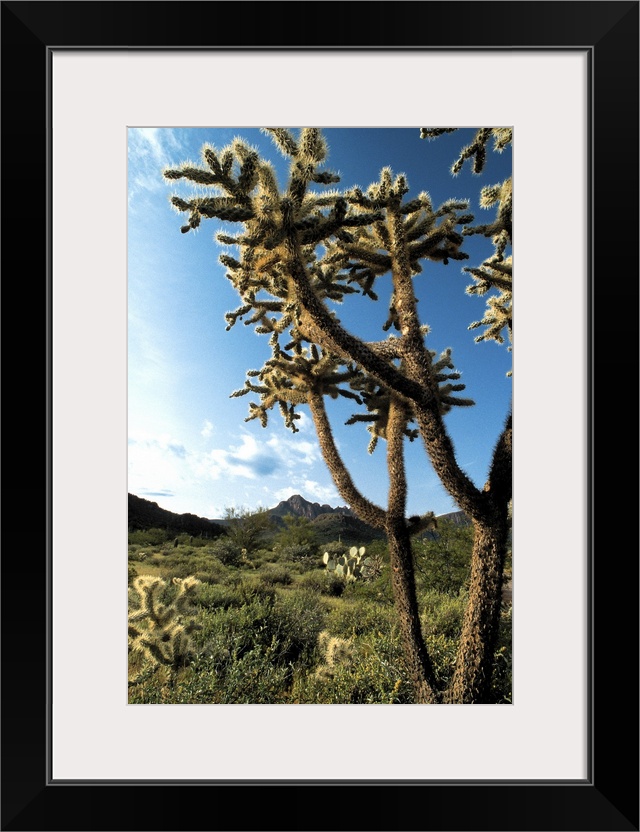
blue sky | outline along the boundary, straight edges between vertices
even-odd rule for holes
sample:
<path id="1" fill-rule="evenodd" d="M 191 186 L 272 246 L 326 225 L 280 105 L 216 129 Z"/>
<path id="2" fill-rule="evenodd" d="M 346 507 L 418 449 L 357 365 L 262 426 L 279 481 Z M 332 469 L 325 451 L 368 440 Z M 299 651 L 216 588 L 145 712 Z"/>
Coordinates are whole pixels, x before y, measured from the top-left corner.
<path id="1" fill-rule="evenodd" d="M 170 194 L 190 195 L 194 185 L 163 180 L 162 169 L 188 160 L 200 165 L 200 150 L 206 142 L 220 149 L 238 135 L 272 161 L 284 185 L 287 165 L 268 136 L 253 128 L 182 128 L 142 127 L 128 129 L 128 491 L 168 509 L 213 518 L 223 516 L 226 507 L 271 507 L 296 492 L 315 502 L 343 505 L 322 459 L 306 408 L 300 409 L 299 433 L 291 434 L 274 410 L 265 429 L 257 421 L 245 422 L 250 396 L 230 398 L 244 384 L 246 369 L 259 369 L 270 355 L 268 341 L 240 323 L 227 332 L 224 314 L 240 304 L 217 256 L 223 251 L 213 238 L 224 226 L 216 220 L 204 220 L 197 232 L 180 233 L 186 215 L 178 215 L 169 204 Z M 473 235 L 463 244 L 471 259 L 443 266 L 427 263 L 415 282 L 422 322 L 431 326 L 426 345 L 439 353 L 449 346 L 467 389 L 461 394 L 477 402 L 473 408 L 455 408 L 445 418 L 461 466 L 480 487 L 485 481 L 492 450 L 502 428 L 511 398 L 510 357 L 505 345 L 473 342 L 478 331 L 468 331 L 469 324 L 483 317 L 485 299 L 464 294 L 472 278 L 461 270 L 466 265 L 478 265 L 493 251 L 489 240 Z M 420 139 L 419 126 L 408 128 L 337 128 L 323 130 L 330 148 L 326 166 L 341 176 L 339 187 L 366 186 L 377 179 L 383 166 L 407 175 L 411 197 L 426 189 L 436 206 L 450 198 L 467 199 L 478 223 L 491 221 L 493 210 L 478 207 L 480 187 L 501 182 L 511 174 L 511 152 L 488 153 L 484 174 L 473 175 L 469 164 L 454 178 L 449 167 L 476 130 L 466 128 L 431 141 Z M 352 403 L 342 399 L 329 406 L 336 441 L 359 489 L 370 499 L 385 507 L 387 488 L 384 441 L 371 456 L 366 452 L 370 436 L 364 424 L 343 425 L 354 411 Z M 408 513 L 444 513 L 458 508 L 434 475 L 421 442 L 407 443 Z M 340 309 L 340 319 L 351 332 L 369 339 L 384 337 L 380 327 L 388 315 L 385 297 L 377 303 L 351 295 Z"/>

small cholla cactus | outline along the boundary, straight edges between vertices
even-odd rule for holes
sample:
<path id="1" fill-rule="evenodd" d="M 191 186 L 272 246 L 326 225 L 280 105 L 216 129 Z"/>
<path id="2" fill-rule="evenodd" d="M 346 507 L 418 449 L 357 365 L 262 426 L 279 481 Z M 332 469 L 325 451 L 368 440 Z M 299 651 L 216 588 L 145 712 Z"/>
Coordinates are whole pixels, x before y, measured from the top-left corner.
<path id="1" fill-rule="evenodd" d="M 350 641 L 336 636 L 332 636 L 328 631 L 322 631 L 318 637 L 318 645 L 324 656 L 324 663 L 319 666 L 316 671 L 316 676 L 321 679 L 328 680 L 332 679 L 338 666 L 344 666 L 350 664 L 353 658 L 353 647 Z"/>
<path id="2" fill-rule="evenodd" d="M 168 583 L 158 576 L 142 575 L 133 580 L 133 587 L 140 600 L 139 607 L 130 609 L 128 617 L 129 650 L 143 655 L 157 666 L 162 665 L 174 668 L 180 666 L 192 651 L 191 633 L 202 628 L 195 621 L 195 610 L 193 606 L 193 597 L 200 581 L 193 576 L 171 579 L 178 588 L 177 596 L 169 603 L 161 603 L 161 596 Z"/>

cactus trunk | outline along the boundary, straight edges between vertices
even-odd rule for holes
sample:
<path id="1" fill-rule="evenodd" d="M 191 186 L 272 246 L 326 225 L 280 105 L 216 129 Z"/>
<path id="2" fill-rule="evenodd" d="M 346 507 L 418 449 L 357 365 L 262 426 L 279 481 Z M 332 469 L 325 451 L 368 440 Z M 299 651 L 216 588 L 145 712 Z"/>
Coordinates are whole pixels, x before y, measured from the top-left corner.
<path id="1" fill-rule="evenodd" d="M 466 608 L 456 663 L 456 670 L 447 700 L 457 704 L 486 703 L 490 695 L 494 654 L 498 631 L 501 607 L 501 594 L 508 528 L 507 514 L 505 510 L 497 517 L 482 521 L 474 521 L 474 541 L 468 604 Z"/>
<path id="2" fill-rule="evenodd" d="M 406 663 L 415 691 L 415 702 L 420 704 L 435 703 L 440 700 L 435 672 L 429 656 L 422 636 L 415 587 L 413 560 L 410 537 L 405 528 L 399 524 L 395 524 L 387 529 L 393 591 L 402 639 Z"/>

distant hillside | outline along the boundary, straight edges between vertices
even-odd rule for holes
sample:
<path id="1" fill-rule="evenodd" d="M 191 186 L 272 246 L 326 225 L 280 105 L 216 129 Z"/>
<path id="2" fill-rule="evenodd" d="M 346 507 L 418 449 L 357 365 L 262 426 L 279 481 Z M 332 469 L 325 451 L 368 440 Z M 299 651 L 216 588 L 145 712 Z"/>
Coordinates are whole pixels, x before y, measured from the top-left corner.
<path id="1" fill-rule="evenodd" d="M 471 525 L 472 520 L 462 511 L 456 511 L 437 516 L 437 522 L 448 521 L 456 525 L 464 526 Z"/>
<path id="2" fill-rule="evenodd" d="M 282 527 L 284 523 L 283 518 L 288 515 L 307 518 L 316 530 L 318 541 L 320 545 L 336 540 L 340 540 L 349 545 L 365 544 L 378 539 L 384 539 L 384 533 L 372 527 L 355 517 L 347 506 L 334 507 L 309 501 L 296 493 L 268 511 L 276 526 Z M 183 533 L 208 537 L 215 537 L 223 533 L 228 522 L 223 519 L 210 520 L 191 514 L 177 514 L 159 507 L 157 503 L 129 494 L 129 531 L 157 528 L 165 529 L 172 535 Z M 461 511 L 454 511 L 437 517 L 438 521 L 448 520 L 458 525 L 469 525 L 471 520 Z"/>
<path id="3" fill-rule="evenodd" d="M 347 505 L 334 508 L 326 504 L 321 505 L 315 502 L 310 502 L 297 493 L 268 511 L 276 523 L 280 523 L 282 518 L 289 514 L 298 517 L 305 517 L 310 520 L 317 533 L 318 539 L 321 544 L 339 540 L 350 545 L 365 544 L 373 540 L 386 538 L 384 533 L 372 527 L 355 517 Z M 469 525 L 471 521 L 463 511 L 456 511 L 438 516 L 439 521 L 446 520 L 458 525 Z M 430 537 L 430 532 L 424 535 Z"/>
<path id="4" fill-rule="evenodd" d="M 171 535 L 177 535 L 183 533 L 208 537 L 216 537 L 224 532 L 223 527 L 215 522 L 189 513 L 179 514 L 160 508 L 157 503 L 141 498 L 129 493 L 128 498 L 128 523 L 129 531 L 144 530 L 152 528 L 159 528 L 165 530 Z"/>
<path id="5" fill-rule="evenodd" d="M 386 538 L 384 533 L 366 524 L 350 514 L 338 513 L 320 515 L 312 521 L 312 525 L 316 530 L 318 541 L 322 544 L 338 540 L 349 545 L 365 544 L 373 540 Z"/>

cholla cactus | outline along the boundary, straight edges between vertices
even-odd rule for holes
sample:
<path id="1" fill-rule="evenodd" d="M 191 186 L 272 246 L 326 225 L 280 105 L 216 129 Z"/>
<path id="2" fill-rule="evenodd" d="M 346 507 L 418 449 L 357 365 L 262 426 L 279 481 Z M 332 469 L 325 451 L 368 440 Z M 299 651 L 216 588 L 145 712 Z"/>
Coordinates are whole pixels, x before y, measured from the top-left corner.
<path id="1" fill-rule="evenodd" d="M 192 651 L 191 633 L 202 628 L 195 621 L 195 611 L 193 605 L 193 596 L 200 581 L 193 576 L 172 579 L 173 584 L 177 585 L 178 591 L 172 602 L 165 604 L 161 602 L 161 597 L 168 583 L 158 576 L 141 575 L 134 580 L 133 587 L 140 600 L 139 607 L 130 609 L 128 619 L 129 646 L 131 651 L 142 655 L 158 666 L 162 665 L 172 668 L 178 667 Z"/>
<path id="2" fill-rule="evenodd" d="M 348 640 L 332 635 L 327 631 L 322 631 L 318 637 L 318 645 L 323 654 L 324 663 L 319 666 L 316 671 L 316 676 L 327 681 L 333 678 L 338 667 L 350 664 L 353 658 L 353 644 Z"/>
<path id="3" fill-rule="evenodd" d="M 181 232 L 196 230 L 204 219 L 236 224 L 234 233 L 217 232 L 216 241 L 226 248 L 219 258 L 241 304 L 226 315 L 227 329 L 241 321 L 268 340 L 268 355 L 261 369 L 249 369 L 243 387 L 232 396 L 252 395 L 247 418 L 266 426 L 270 412 L 280 412 L 286 427 L 296 432 L 300 406 L 309 408 L 323 458 L 337 489 L 356 517 L 387 536 L 391 580 L 406 661 L 417 703 L 483 703 L 491 700 L 491 678 L 500 611 L 500 590 L 507 540 L 506 506 L 512 495 L 512 424 L 510 411 L 494 448 L 485 485 L 476 485 L 460 466 L 444 418 L 454 406 L 469 407 L 473 401 L 458 395 L 464 389 L 450 349 L 434 350 L 427 344 L 428 324 L 422 321 L 416 293 L 424 268 L 469 259 L 463 247 L 469 234 L 491 239 L 494 253 L 471 273 L 474 294 L 488 294 L 488 313 L 472 327 L 486 327 L 481 339 L 499 341 L 511 333 L 511 179 L 483 190 L 481 208 L 496 208 L 495 222 L 476 227 L 467 200 L 448 199 L 437 208 L 425 190 L 410 199 L 407 178 L 386 167 L 368 188 L 326 189 L 340 178 L 323 167 L 328 150 L 320 129 L 305 127 L 296 134 L 285 128 L 263 128 L 289 162 L 288 179 L 279 185 L 273 166 L 239 138 L 221 150 L 206 144 L 200 165 L 188 162 L 163 172 L 168 181 L 187 180 L 195 185 L 190 199 L 173 194 L 170 204 L 187 218 Z M 433 521 L 428 515 L 406 518 L 407 482 L 404 445 L 420 436 L 434 471 L 458 507 L 473 519 L 475 530 L 472 577 L 454 677 L 446 694 L 420 629 L 411 539 Z M 347 424 L 367 424 L 372 452 L 381 438 L 386 443 L 389 486 L 387 508 L 376 505 L 358 489 L 335 441 L 325 400 L 347 398 L 359 408 Z M 365 341 L 344 326 L 334 308 L 356 293 L 375 301 L 382 286 L 389 313 L 379 338 Z M 454 174 L 470 159 L 477 174 L 484 169 L 487 145 L 492 139 L 498 152 L 510 145 L 513 133 L 507 128 L 480 128 L 453 167 Z M 363 565 L 357 551 L 327 559 L 326 566 L 348 578 L 356 578 Z M 425 139 L 457 128 L 423 128 Z"/>

